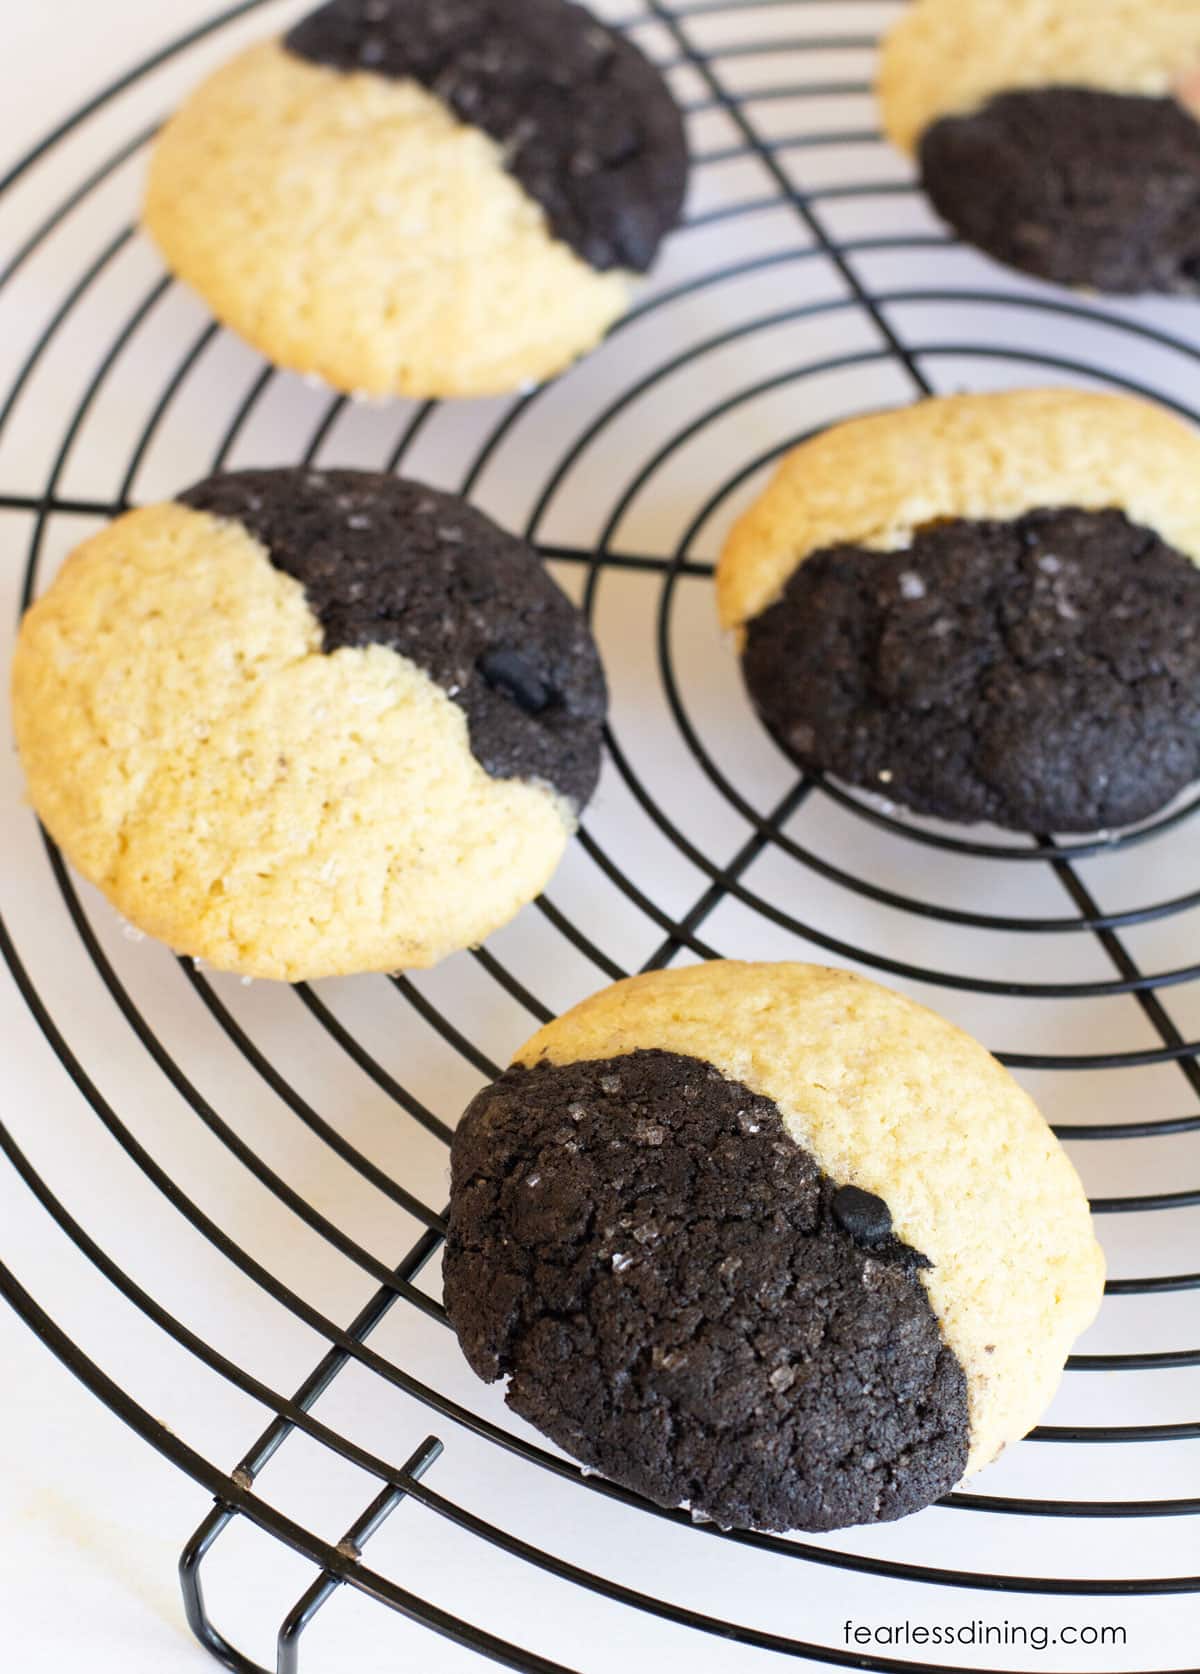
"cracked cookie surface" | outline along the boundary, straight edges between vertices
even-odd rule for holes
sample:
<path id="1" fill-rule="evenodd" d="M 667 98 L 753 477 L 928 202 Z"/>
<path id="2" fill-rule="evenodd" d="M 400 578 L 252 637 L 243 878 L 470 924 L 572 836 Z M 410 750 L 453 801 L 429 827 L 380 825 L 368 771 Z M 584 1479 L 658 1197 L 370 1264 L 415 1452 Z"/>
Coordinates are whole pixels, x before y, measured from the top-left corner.
<path id="1" fill-rule="evenodd" d="M 1009 92 L 994 97 L 977 112 L 943 118 L 926 130 L 920 142 L 921 176 L 935 208 L 962 236 L 1002 262 L 1063 285 L 1092 287 L 1109 294 L 1200 291 L 1200 122 L 1174 100 L 1130 97 L 1094 90 L 1063 87 Z"/>
<path id="2" fill-rule="evenodd" d="M 927 1259 L 892 1237 L 884 1203 L 859 1193 L 881 1212 L 872 1222 L 788 1135 L 775 1106 L 699 1060 L 661 1051 L 639 1051 L 618 1059 L 511 1069 L 474 1101 L 455 1137 L 453 1201 L 445 1264 L 446 1305 L 473 1369 L 488 1380 L 508 1374 L 508 1404 L 579 1459 L 668 1507 L 688 1503 L 695 1514 L 732 1526 L 820 1530 L 903 1516 L 948 1492 L 962 1475 L 967 1456 L 967 1406 L 964 1374 L 945 1345 L 917 1273 Z"/>
<path id="3" fill-rule="evenodd" d="M 778 601 L 748 624 L 742 667 L 754 703 L 772 735 L 799 764 L 879 792 L 924 814 L 1035 831 L 1090 831 L 1131 822 L 1153 813 L 1200 775 L 1200 569 L 1118 511 L 1038 510 L 1009 523 L 952 521 L 919 530 L 906 551 L 886 554 L 847 546 L 814 553 L 795 571 Z"/>

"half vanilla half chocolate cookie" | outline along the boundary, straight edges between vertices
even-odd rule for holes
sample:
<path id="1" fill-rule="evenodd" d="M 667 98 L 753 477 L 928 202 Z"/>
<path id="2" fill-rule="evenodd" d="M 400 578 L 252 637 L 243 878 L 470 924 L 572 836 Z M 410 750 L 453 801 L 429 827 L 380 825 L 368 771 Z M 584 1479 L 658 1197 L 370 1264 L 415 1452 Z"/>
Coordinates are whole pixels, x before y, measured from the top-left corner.
<path id="1" fill-rule="evenodd" d="M 1104 1267 L 1078 1177 L 1033 1102 L 983 1048 L 930 1011 L 850 973 L 811 966 L 720 962 L 641 975 L 602 991 L 542 1030 L 471 1104 L 455 1134 L 444 1296 L 448 1312 L 470 1365 L 486 1381 L 507 1378 L 507 1403 L 577 1459 L 658 1503 L 733 1527 L 822 1530 L 898 1518 L 932 1503 L 1030 1429 L 1053 1396 L 1070 1346 L 1100 1305 Z"/>
<path id="2" fill-rule="evenodd" d="M 879 78 L 884 125 L 893 142 L 916 157 L 934 207 L 963 237 L 1005 263 L 1059 283 L 1111 292 L 1200 292 L 1200 8 L 1191 0 L 913 0 L 887 39 Z"/>
<path id="3" fill-rule="evenodd" d="M 1158 811 L 1200 774 L 1200 434 L 1163 409 L 1126 397 L 1051 389 L 942 398 L 841 423 L 787 454 L 767 489 L 734 526 L 719 562 L 718 595 L 722 623 L 737 634 L 748 693 L 774 739 L 800 765 L 870 789 L 925 815 L 1036 832 L 1089 832 L 1136 822 Z"/>
<path id="4" fill-rule="evenodd" d="M 587 624 L 526 545 L 457 497 L 383 474 L 284 468 L 217 475 L 166 503 L 131 511 L 77 549 L 23 622 L 13 667 L 14 728 L 33 806 L 68 857 L 139 928 L 221 970 L 291 980 L 424 966 L 485 938 L 540 892 L 561 857 L 598 777 L 607 688 Z"/>
<path id="5" fill-rule="evenodd" d="M 171 269 L 202 296 L 218 317 L 281 367 L 317 376 L 347 393 L 425 397 L 489 395 L 547 378 L 593 347 L 627 307 L 635 277 L 647 270 L 681 210 L 688 171 L 683 123 L 664 80 L 631 41 L 567 0 L 332 0 L 280 37 L 252 46 L 207 79 L 166 126 L 153 154 L 143 218 Z"/>

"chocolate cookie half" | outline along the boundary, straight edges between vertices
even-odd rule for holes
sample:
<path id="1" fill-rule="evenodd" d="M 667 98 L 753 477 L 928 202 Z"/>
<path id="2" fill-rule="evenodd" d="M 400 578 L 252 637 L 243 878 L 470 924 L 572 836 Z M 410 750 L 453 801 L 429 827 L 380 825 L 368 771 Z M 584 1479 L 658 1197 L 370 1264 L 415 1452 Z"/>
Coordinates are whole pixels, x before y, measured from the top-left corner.
<path id="1" fill-rule="evenodd" d="M 470 1106 L 454 1139 L 451 1213 L 445 1257 L 445 1303 L 468 1360 L 483 1379 L 508 1378 L 507 1402 L 576 1458 L 654 1500 L 733 1527 L 824 1530 L 902 1516 L 934 1501 L 1031 1424 L 1059 1374 L 1069 1340 L 1096 1311 L 1102 1271 L 1078 1181 L 1032 1105 L 986 1053 L 931 1014 L 856 977 L 812 967 L 717 964 L 638 977 L 603 992 L 543 1030 Z M 996 1167 L 1016 1151 L 1023 1166 Z"/>
<path id="2" fill-rule="evenodd" d="M 1200 13 L 1189 5 L 1146 6 L 1107 0 L 915 0 L 887 39 L 879 82 L 886 128 L 895 142 L 918 156 L 923 181 L 937 211 L 965 238 L 1004 262 L 1050 280 L 1112 292 L 1196 292 L 1200 280 Z"/>
<path id="3" fill-rule="evenodd" d="M 1200 122 L 1178 102 L 1066 87 L 1000 93 L 974 113 L 938 119 L 922 135 L 919 154 L 922 180 L 935 208 L 960 235 L 1003 263 L 1064 285 L 1090 287 L 1107 293 L 1194 292 L 1200 290 Z"/>
<path id="4" fill-rule="evenodd" d="M 1200 776 L 1200 438 L 1166 414 L 1126 400 L 1058 392 L 1019 392 L 998 397 L 960 397 L 849 422 L 789 455 L 773 485 L 734 531 L 721 562 L 722 600 L 740 633 L 746 688 L 771 734 L 798 763 L 881 793 L 923 814 L 1034 831 L 1092 831 L 1147 818 Z"/>
<path id="5" fill-rule="evenodd" d="M 445 1301 L 472 1369 L 489 1381 L 507 1373 L 509 1405 L 576 1457 L 666 1506 L 684 1505 L 726 1526 L 820 1530 L 903 1516 L 952 1489 L 966 1468 L 966 1378 L 942 1339 L 918 1273 L 929 1261 L 894 1238 L 885 1201 L 832 1181 L 786 1132 L 776 1106 L 698 1059 L 651 1049 L 601 1061 L 511 1069 L 476 1099 L 464 1118 L 454 1145 L 454 1207 L 446 1261 Z"/>
<path id="6" fill-rule="evenodd" d="M 171 269 L 200 293 L 221 318 L 282 367 L 315 375 L 348 393 L 433 397 L 499 394 L 556 374 L 596 344 L 629 303 L 635 276 L 648 268 L 682 208 L 688 164 L 682 120 L 663 78 L 631 41 L 567 0 L 331 0 L 281 37 L 250 47 L 200 85 L 156 141 L 145 205 L 145 222 Z"/>
<path id="7" fill-rule="evenodd" d="M 134 925 L 221 969 L 289 980 L 427 965 L 502 926 L 548 882 L 597 779 L 606 695 L 599 659 L 583 619 L 546 574 L 535 553 L 459 500 L 417 484 L 369 473 L 283 469 L 216 476 L 169 503 L 131 512 L 80 547 L 24 621 L 14 664 L 14 724 L 32 801 L 56 841 Z"/>
<path id="8" fill-rule="evenodd" d="M 1155 812 L 1200 774 L 1200 569 L 1121 512 L 1035 511 L 1009 522 L 948 521 L 919 529 L 904 553 L 880 553 L 845 545 L 813 554 L 791 577 L 781 598 L 748 625 L 742 663 L 748 689 L 770 732 L 798 763 L 880 791 L 916 811 L 955 821 L 985 821 L 1022 830 L 1090 831 L 1131 822 Z"/>

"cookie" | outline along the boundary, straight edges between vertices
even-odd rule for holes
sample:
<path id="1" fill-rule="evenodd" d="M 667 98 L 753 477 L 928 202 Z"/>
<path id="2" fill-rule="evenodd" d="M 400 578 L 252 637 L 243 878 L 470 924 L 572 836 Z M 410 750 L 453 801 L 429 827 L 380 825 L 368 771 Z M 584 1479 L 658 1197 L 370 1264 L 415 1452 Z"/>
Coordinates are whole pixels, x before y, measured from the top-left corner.
<path id="1" fill-rule="evenodd" d="M 1200 8 L 1186 0 L 934 0 L 914 0 L 886 39 L 879 80 L 884 125 L 893 142 L 919 159 L 922 180 L 936 209 L 963 237 L 1005 263 L 1050 280 L 1110 292 L 1196 292 L 1200 283 Z"/>
<path id="2" fill-rule="evenodd" d="M 655 1501 L 734 1527 L 822 1530 L 899 1517 L 934 1501 L 1030 1429 L 1053 1396 L 1071 1343 L 1097 1313 L 1104 1270 L 1078 1177 L 1034 1105 L 999 1064 L 961 1031 L 910 1001 L 849 973 L 810 966 L 714 963 L 635 977 L 603 991 L 539 1032 L 469 1108 L 454 1138 L 452 1198 L 444 1268 L 446 1307 L 470 1365 L 485 1380 L 508 1377 L 507 1403 L 576 1458 Z"/>
<path id="3" fill-rule="evenodd" d="M 280 38 L 254 45 L 205 81 L 167 126 L 154 149 L 145 204 L 145 224 L 172 270 L 202 295 L 219 318 L 280 366 L 318 376 L 340 390 L 379 396 L 476 396 L 504 392 L 557 373 L 596 344 L 628 304 L 635 275 L 646 271 L 681 209 L 688 165 L 681 117 L 662 78 L 631 42 L 566 0 L 332 0 Z"/>
<path id="4" fill-rule="evenodd" d="M 381 474 L 306 470 L 245 471 L 211 479 L 168 503 L 130 512 L 79 548 L 24 620 L 14 662 L 13 695 L 16 736 L 34 807 L 67 856 L 136 926 L 219 969 L 288 980 L 429 965 L 504 924 L 547 883 L 596 784 L 607 693 L 587 624 L 526 546 L 455 497 Z"/>
<path id="5" fill-rule="evenodd" d="M 984 821 L 1025 831 L 1094 831 L 1139 820 L 1157 811 L 1200 774 L 1200 437 L 1170 413 L 1131 398 L 1060 390 L 949 397 L 842 423 L 788 454 L 764 494 L 735 525 L 719 562 L 718 594 L 723 623 L 737 631 L 750 699 L 777 742 L 799 765 L 876 791 L 919 812 L 954 821 Z"/>

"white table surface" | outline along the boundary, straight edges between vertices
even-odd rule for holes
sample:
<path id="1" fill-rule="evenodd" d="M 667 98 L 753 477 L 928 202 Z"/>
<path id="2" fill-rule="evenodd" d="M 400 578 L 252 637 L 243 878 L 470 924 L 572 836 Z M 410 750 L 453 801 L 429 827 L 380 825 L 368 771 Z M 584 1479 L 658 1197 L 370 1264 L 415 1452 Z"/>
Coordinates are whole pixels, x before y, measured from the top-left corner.
<path id="1" fill-rule="evenodd" d="M 173 1572 L 180 1545 L 208 1502 L 203 1494 L 132 1434 L 74 1379 L 6 1308 L 0 1312 L 0 1341 L 5 1373 L 0 1434 L 0 1622 L 5 1623 L 10 1666 L 30 1674 L 61 1674 L 73 1665 L 103 1674 L 179 1674 L 211 1666 L 183 1622 Z M 124 69 L 213 10 L 206 0 L 119 0 L 100 6 L 89 0 L 55 0 L 51 7 L 1 0 L 0 17 L 5 93 L 0 103 L 0 171 L 11 163 L 65 114 Z M 38 1051 L 23 1004 L 7 982 L 0 1012 L 0 1056 L 7 1065 Z"/>
<path id="2" fill-rule="evenodd" d="M 192 1674 L 211 1666 L 183 1624 L 174 1572 L 178 1551 L 209 1503 L 207 1495 L 118 1422 L 12 1315 L 0 1309 L 3 1421 L 0 1425 L 0 1637 L 4 1668 L 19 1674 L 62 1674 L 75 1666 L 95 1674 Z M 5 93 L 0 103 L 0 163 L 7 162 L 108 78 L 212 11 L 211 0 L 57 0 L 40 6 L 0 0 Z M 24 1144 L 48 1159 L 57 1188 L 93 1209 L 111 1249 L 140 1235 L 172 1293 L 187 1297 L 190 1256 L 169 1228 L 156 1231 L 138 1193 L 92 1152 L 92 1127 L 6 974 L 0 976 L 0 1070 L 3 1101 Z M 973 1567 L 1013 1567 L 1035 1573 L 1103 1571 L 1154 1574 L 1200 1570 L 1194 1521 L 1125 1523 L 1121 1554 L 1111 1525 L 968 1517 L 933 1511 L 919 1520 L 919 1532 L 883 1531 L 869 1549 Z M 897 1586 L 872 1596 L 871 1614 L 954 1621 L 1123 1622 L 1131 1635 L 1127 1650 L 1087 1663 L 1082 1652 L 1049 1652 L 1028 1666 L 1117 1670 L 1193 1666 L 1200 1637 L 1200 1606 L 1193 1600 L 1146 1601 L 1008 1600 L 984 1593 L 926 1596 L 918 1608 Z M 514 1637 L 557 1634 L 556 1654 L 591 1671 L 622 1665 L 635 1674 L 672 1664 L 656 1629 L 646 1622 L 593 1628 L 582 1604 L 557 1592 L 544 1607 L 508 1607 L 506 1570 L 475 1556 L 468 1586 L 475 1617 Z M 1111 1449 L 1024 1449 L 979 1481 L 981 1492 L 1161 1497 L 1200 1492 L 1200 1473 L 1191 1448 L 1126 1450 L 1116 1475 L 1096 1485 L 1092 1472 L 1118 1466 Z M 80 1279 L 80 1266 L 5 1167 L 0 1170 L 0 1251 L 45 1304 L 85 1339 L 107 1304 Z M 863 1601 L 851 1576 L 792 1566 L 746 1573 L 742 1620 L 769 1620 L 778 1630 L 834 1639 L 837 1624 Z M 120 1369 L 138 1387 L 154 1388 L 158 1411 L 171 1423 L 190 1424 L 226 1468 L 254 1433 L 258 1419 L 212 1406 L 131 1333 Z M 443 1674 L 480 1674 L 478 1659 L 416 1633 L 381 1650 L 373 1618 L 347 1609 L 341 1652 L 313 1633 L 313 1674 L 408 1668 Z M 1200 1378 L 1181 1372 L 1169 1386 L 1103 1389 L 1109 1379 L 1076 1380 L 1056 1410 L 1057 1422 L 1099 1422 L 1115 1409 L 1124 1423 L 1195 1415 Z M 1173 1220 L 1170 1248 L 1144 1216 L 1110 1219 L 1104 1228 L 1116 1270 L 1136 1272 L 1194 1268 L 1200 1217 L 1190 1212 Z M 18 777 L 5 760 L 6 890 L 25 947 L 35 944 L 43 867 L 29 817 L 16 811 Z M 1117 1147 L 1094 1147 L 1077 1155 L 1094 1193 L 1169 1189 L 1197 1167 L 1192 1143 L 1117 1160 Z M 96 1049 L 89 1062 L 118 1083 L 127 1072 L 124 1038 L 91 990 L 74 995 L 66 971 L 58 1001 Z M 721 1547 L 689 1533 L 686 1553 L 663 1540 L 661 1575 L 640 1570 L 645 1587 L 700 1586 Z M 254 1342 L 284 1388 L 315 1359 L 310 1343 Z M 706 1641 L 694 1655 L 697 1671 L 798 1666 L 782 1657 L 752 1658 Z M 1151 1329 L 1165 1347 L 1196 1337 L 1194 1299 L 1164 1306 Z M 274 1615 L 243 1597 L 229 1605 L 265 1656 Z M 171 963 L 156 950 L 126 947 L 134 980 L 171 982 Z M 1146 1105 L 1165 1116 L 1185 1101 L 1167 1071 L 1144 1082 Z M 461 1558 L 433 1551 L 408 1555 L 435 1591 Z M 733 921 L 724 931 L 728 951 L 796 952 L 779 938 L 740 937 Z M 526 1478 L 481 1454 L 481 1470 L 494 1471 L 497 1498 L 524 1494 Z M 1186 862 L 1174 849 L 1163 860 L 1162 895 L 1195 884 Z M 1067 1119 L 1080 1120 L 1108 1090 L 1081 1078 Z M 15 607 L 18 565 L 5 557 L 0 605 L 9 620 Z M 1119 1320 L 1094 1341 L 1102 1348 L 1138 1346 Z M 297 1570 L 271 1574 L 271 1599 L 295 1596 Z M 164 999 L 164 1027 L 197 1028 L 191 1013 Z M 272 996 L 246 999 L 264 1029 L 275 1028 Z M 1148 316 L 1177 328 L 1183 316 L 1175 305 L 1150 305 Z M 237 1321 L 238 1298 L 213 1290 L 213 1309 Z M 1063 1014 L 1070 1050 L 1087 1049 L 1074 1013 Z M 596 816 L 619 827 L 622 816 L 610 788 Z M 1188 955 L 1162 940 L 1152 960 L 1165 966 Z M 471 1399 L 469 1381 L 451 1368 L 444 1374 L 461 1399 Z M 971 1004 L 942 998 L 945 1008 L 971 1026 Z M 703 663 L 709 629 L 696 625 L 695 664 Z M 45 921 L 47 939 L 62 937 L 61 908 Z M 365 1426 L 374 1420 L 367 1394 L 359 1412 Z M 1182 938 L 1193 916 L 1163 933 Z M 1111 881 L 1117 895 L 1128 881 L 1114 869 Z M 274 6 L 269 15 L 279 19 L 300 9 Z M 103 924 L 102 910 L 88 895 L 88 911 Z M 347 1288 L 338 1318 L 359 1294 Z M 3 523 L 19 549 L 22 529 Z M 660 868 L 662 888 L 671 891 L 670 869 Z M 714 1590 L 730 1574 L 712 1569 Z M 45 983 L 56 981 L 48 950 Z M 495 1025 L 498 1048 L 509 1024 Z M 1195 1005 L 1184 1025 L 1196 1032 Z M 1058 1471 L 1050 1485 L 1037 1472 Z M 499 1400 L 485 1410 L 500 1418 Z M 169 478 L 174 455 L 160 469 Z"/>

